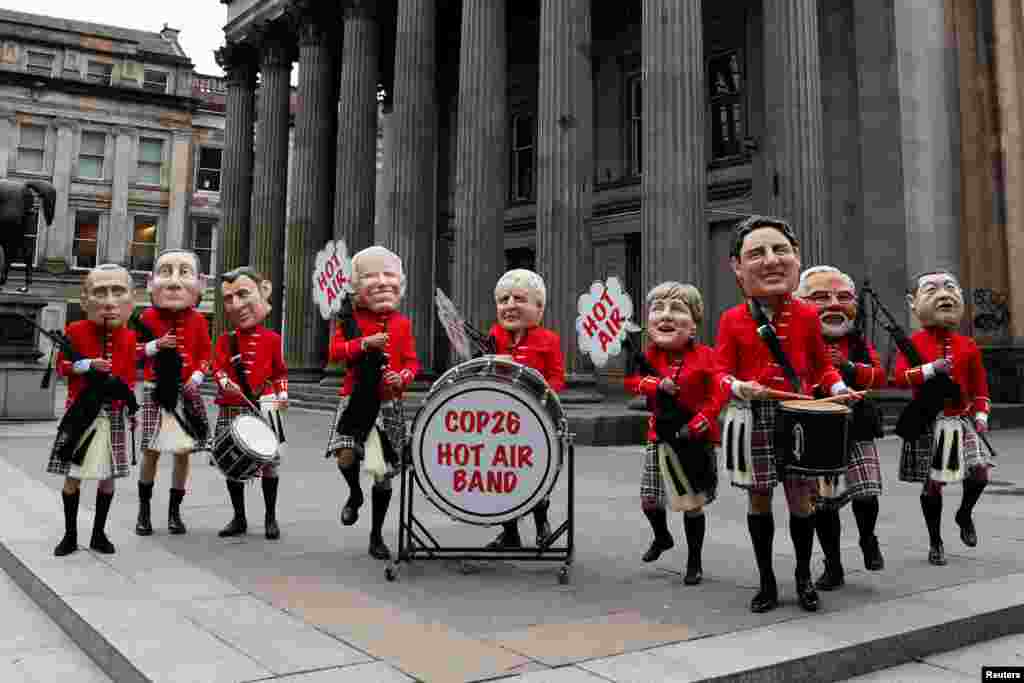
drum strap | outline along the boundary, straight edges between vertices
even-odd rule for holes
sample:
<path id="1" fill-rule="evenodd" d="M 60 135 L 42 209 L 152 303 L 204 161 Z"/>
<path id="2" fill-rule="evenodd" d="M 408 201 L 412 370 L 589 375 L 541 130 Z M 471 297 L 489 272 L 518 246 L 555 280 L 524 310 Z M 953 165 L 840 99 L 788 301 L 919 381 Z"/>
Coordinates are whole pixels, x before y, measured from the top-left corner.
<path id="1" fill-rule="evenodd" d="M 256 399 L 253 395 L 252 391 L 247 379 L 245 368 L 242 362 L 238 338 L 237 331 L 233 330 L 230 335 L 231 350 L 232 356 L 231 361 L 236 374 L 239 380 L 239 385 L 247 399 L 252 403 L 256 403 Z"/>
<path id="2" fill-rule="evenodd" d="M 757 334 L 766 344 L 775 360 L 782 368 L 794 391 L 799 393 L 801 389 L 800 381 L 794 369 L 784 351 L 773 327 L 767 317 L 761 305 L 755 298 L 750 298 L 750 304 L 757 326 Z"/>

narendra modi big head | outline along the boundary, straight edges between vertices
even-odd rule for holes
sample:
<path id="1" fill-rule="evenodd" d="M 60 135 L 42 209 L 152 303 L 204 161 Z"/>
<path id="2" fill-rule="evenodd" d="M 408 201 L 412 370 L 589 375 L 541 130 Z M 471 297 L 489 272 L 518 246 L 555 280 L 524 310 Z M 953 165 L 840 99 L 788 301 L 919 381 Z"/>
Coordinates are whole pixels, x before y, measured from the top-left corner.
<path id="1" fill-rule="evenodd" d="M 127 322 L 134 306 L 133 285 L 129 271 L 122 266 L 114 264 L 101 264 L 89 271 L 82 283 L 81 305 L 90 321 L 113 328 L 123 325 Z"/>
<path id="2" fill-rule="evenodd" d="M 147 283 L 147 288 L 151 295 L 153 305 L 157 308 L 178 311 L 188 310 L 198 305 L 206 279 L 200 272 L 200 260 L 195 252 L 183 249 L 169 249 L 159 253 Z"/>
<path id="3" fill-rule="evenodd" d="M 852 278 L 835 267 L 829 266 L 816 266 L 806 270 L 801 274 L 796 296 L 817 307 L 823 335 L 828 339 L 837 339 L 845 336 L 852 331 L 858 314 L 857 296 L 854 282 Z"/>
<path id="4" fill-rule="evenodd" d="M 375 313 L 388 313 L 396 310 L 405 290 L 405 276 L 401 259 L 394 253 L 382 246 L 376 245 L 357 252 L 352 258 L 352 277 L 355 289 L 355 300 L 356 306 L 368 309 Z"/>

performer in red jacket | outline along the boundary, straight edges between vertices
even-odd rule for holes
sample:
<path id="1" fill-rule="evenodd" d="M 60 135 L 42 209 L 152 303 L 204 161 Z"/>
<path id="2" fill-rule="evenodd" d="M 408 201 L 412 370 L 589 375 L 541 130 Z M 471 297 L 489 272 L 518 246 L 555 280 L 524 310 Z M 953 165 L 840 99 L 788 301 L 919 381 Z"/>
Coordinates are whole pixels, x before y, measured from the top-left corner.
<path id="1" fill-rule="evenodd" d="M 875 532 L 882 486 L 881 469 L 875 439 L 882 436 L 880 416 L 872 401 L 866 400 L 855 405 L 848 443 L 848 464 L 839 496 L 819 498 L 815 515 L 816 531 L 825 559 L 825 570 L 814 585 L 821 590 L 833 590 L 845 584 L 840 551 L 841 530 L 840 509 L 850 501 L 858 528 L 865 567 L 873 571 L 882 570 L 884 562 Z M 879 389 L 885 385 L 885 372 L 874 347 L 855 330 L 855 322 L 858 314 L 857 295 L 853 279 L 833 266 L 817 266 L 802 272 L 797 295 L 817 308 L 822 331 L 833 367 L 840 371 L 846 384 L 856 390 Z M 825 394 L 825 387 L 815 386 L 815 394 Z"/>
<path id="2" fill-rule="evenodd" d="M 391 467 L 388 475 L 375 476 L 371 492 L 372 514 L 369 554 L 376 559 L 390 559 L 390 551 L 382 538 L 382 530 L 392 495 L 391 475 L 396 469 L 407 437 L 402 396 L 420 370 L 410 320 L 396 310 L 405 289 L 405 277 L 400 257 L 381 246 L 370 246 L 352 257 L 352 275 L 356 290 L 354 310 L 348 324 L 338 324 L 330 346 L 330 361 L 344 361 L 348 368 L 340 393 L 341 398 L 337 414 L 343 415 L 362 378 L 362 372 L 370 370 L 359 363 L 368 354 L 384 354 L 381 360 L 386 363 L 377 387 L 365 387 L 380 400 L 379 413 L 368 416 L 372 423 L 365 438 L 341 431 L 333 424 L 327 454 L 336 458 L 341 472 L 349 487 L 349 497 L 341 512 L 341 522 L 345 525 L 355 525 L 363 499 L 359 478 L 360 464 L 368 454 L 383 457 Z M 353 334 L 346 334 L 346 327 L 353 327 Z"/>
<path id="3" fill-rule="evenodd" d="M 83 358 L 73 362 L 62 352 L 58 354 L 57 369 L 60 375 L 68 378 L 68 395 L 65 407 L 68 414 L 61 424 L 47 467 L 47 472 L 65 476 L 62 494 L 65 522 L 65 535 L 53 552 L 57 556 L 65 556 L 77 550 L 77 520 L 81 479 L 99 479 L 90 549 L 107 554 L 115 553 L 115 548 L 105 534 L 105 525 L 114 493 L 114 480 L 129 475 L 129 456 L 126 446 L 126 401 L 135 384 L 136 366 L 136 334 L 125 326 L 134 304 L 131 275 L 122 266 L 104 263 L 90 271 L 83 282 L 81 301 L 88 318 L 66 326 L 66 334 L 75 352 Z"/>
<path id="4" fill-rule="evenodd" d="M 272 283 L 252 267 L 242 266 L 221 275 L 221 293 L 225 313 L 233 330 L 219 336 L 214 352 L 213 371 L 219 390 L 216 403 L 219 407 L 214 439 L 230 428 L 233 420 L 238 416 L 252 412 L 250 406 L 257 404 L 274 425 L 278 424 L 277 412 L 286 408 L 288 399 L 288 370 L 283 359 L 281 335 L 262 325 L 269 312 Z M 273 540 L 280 538 L 280 529 L 276 517 L 276 505 L 279 481 L 278 468 L 281 459 L 279 453 L 274 463 L 264 465 L 259 473 L 265 504 L 265 538 Z M 220 538 L 245 534 L 247 530 L 243 481 L 225 479 L 233 509 L 233 518 L 219 533 Z M 284 435 L 278 432 L 279 439 Z"/>
<path id="5" fill-rule="evenodd" d="M 753 419 L 751 437 L 752 483 L 736 484 L 749 491 L 748 525 L 760 575 L 760 589 L 751 602 L 751 611 L 764 612 L 778 607 L 778 591 L 772 564 L 772 548 L 775 525 L 771 510 L 772 491 L 780 479 L 774 436 L 777 402 L 770 400 L 771 390 L 808 393 L 815 384 L 823 384 L 833 396 L 850 392 L 832 365 L 824 344 L 816 308 L 793 298 L 800 269 L 799 245 L 791 228 L 782 220 L 755 215 L 736 226 L 731 252 L 731 266 L 747 300 L 725 312 L 720 319 L 716 352 L 724 388 L 739 405 L 728 410 L 751 410 Z M 782 480 L 790 513 L 789 527 L 797 562 L 795 577 L 800 606 L 809 611 L 818 609 L 819 600 L 810 576 L 817 480 L 788 473 Z M 794 378 L 772 351 L 767 339 L 776 339 Z M 731 419 L 727 410 L 726 423 Z"/>
<path id="6" fill-rule="evenodd" d="M 172 534 L 184 534 L 187 530 L 180 516 L 180 505 L 184 497 L 189 473 L 189 456 L 192 451 L 204 448 L 209 434 L 209 424 L 199 387 L 211 370 L 211 341 L 206 319 L 196 310 L 205 280 L 200 274 L 200 261 L 194 251 L 171 249 L 161 253 L 156 260 L 148 285 L 153 305 L 140 316 L 141 349 L 145 358 L 142 447 L 144 455 L 138 487 L 140 502 L 136 533 L 141 536 L 152 535 L 150 505 L 160 453 L 173 454 L 174 464 L 168 511 L 168 531 Z"/>
<path id="7" fill-rule="evenodd" d="M 922 274 L 915 279 L 908 300 L 923 329 L 911 336 L 910 341 L 923 363 L 914 367 L 902 351 L 898 354 L 895 371 L 895 384 L 912 388 L 915 400 L 921 400 L 924 393 L 936 391 L 941 382 L 928 381 L 941 375 L 950 378 L 958 396 L 945 398 L 943 409 L 937 420 L 942 428 L 963 430 L 959 458 L 965 473 L 961 504 L 955 516 L 963 543 L 971 548 L 977 546 L 977 533 L 971 514 L 988 482 L 991 463 L 989 455 L 980 447 L 978 433 L 987 432 L 990 400 L 986 374 L 980 351 L 973 339 L 956 332 L 964 312 L 963 292 L 956 277 L 946 270 Z M 932 479 L 931 472 L 936 424 L 926 426 L 917 441 L 904 441 L 901 455 L 899 476 L 901 481 L 924 482 L 920 502 L 930 539 L 929 562 L 935 565 L 947 564 L 941 534 L 941 523 L 943 482 Z"/>
<path id="8" fill-rule="evenodd" d="M 665 484 L 659 464 L 659 448 L 680 448 L 677 458 L 704 458 L 693 470 L 702 474 L 697 481 L 687 480 L 688 494 L 682 497 L 686 502 L 683 524 L 688 548 L 684 584 L 697 585 L 702 581 L 702 548 L 706 529 L 705 506 L 715 500 L 717 492 L 717 457 L 713 446 L 721 440 L 718 416 L 724 402 L 713 349 L 696 341 L 697 327 L 703 323 L 704 307 L 700 292 L 692 285 L 669 281 L 655 286 L 647 295 L 647 332 L 650 343 L 644 353 L 645 368 L 631 368 L 624 381 L 627 391 L 646 397 L 650 415 L 641 481 L 641 507 L 654 532 L 654 539 L 642 558 L 644 562 L 653 562 L 675 544 L 667 523 Z M 689 418 L 682 426 L 682 441 L 661 440 L 656 423 L 674 402 L 679 421 Z"/>

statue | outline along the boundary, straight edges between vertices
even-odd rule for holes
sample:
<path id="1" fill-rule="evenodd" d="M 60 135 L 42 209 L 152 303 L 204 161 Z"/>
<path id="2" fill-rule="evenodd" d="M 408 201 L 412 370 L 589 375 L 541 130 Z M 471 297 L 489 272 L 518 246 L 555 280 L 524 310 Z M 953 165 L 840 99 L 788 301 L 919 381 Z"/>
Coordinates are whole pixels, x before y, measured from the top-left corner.
<path id="1" fill-rule="evenodd" d="M 12 262 L 20 256 L 26 264 L 26 276 L 25 285 L 17 290 L 22 293 L 27 293 L 31 285 L 32 265 L 32 254 L 28 252 L 28 241 L 25 236 L 35 231 L 32 222 L 37 214 L 33 210 L 34 194 L 40 197 L 47 227 L 53 223 L 56 198 L 56 190 L 52 184 L 46 181 L 36 180 L 24 181 L 0 179 L 0 287 L 6 283 Z"/>

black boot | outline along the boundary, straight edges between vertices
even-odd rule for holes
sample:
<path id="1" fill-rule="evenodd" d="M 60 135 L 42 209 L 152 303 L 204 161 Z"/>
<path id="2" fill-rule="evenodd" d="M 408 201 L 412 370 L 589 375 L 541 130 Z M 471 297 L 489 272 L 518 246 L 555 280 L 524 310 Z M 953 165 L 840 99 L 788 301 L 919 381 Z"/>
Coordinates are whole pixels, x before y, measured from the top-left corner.
<path id="1" fill-rule="evenodd" d="M 90 544 L 91 549 L 104 554 L 111 554 L 115 553 L 115 548 L 105 534 L 105 526 L 114 493 L 113 492 L 105 493 L 98 490 L 96 498 L 96 505 L 93 529 Z"/>
<path id="2" fill-rule="evenodd" d="M 702 513 L 696 516 L 684 515 L 684 530 L 687 541 L 687 548 L 688 552 L 686 572 L 684 578 L 684 585 L 698 585 L 702 580 L 702 549 L 706 528 L 706 515 Z"/>
<path id="3" fill-rule="evenodd" d="M 830 591 L 839 588 L 845 583 L 840 551 L 841 523 L 838 510 L 818 510 L 815 515 L 815 527 L 821 548 L 824 554 L 825 570 L 815 583 L 815 587 L 821 590 Z"/>
<path id="4" fill-rule="evenodd" d="M 268 477 L 264 476 L 262 479 L 262 486 L 265 504 L 265 537 L 269 540 L 277 540 L 280 536 L 280 532 L 276 517 L 276 506 L 279 478 L 277 477 Z"/>
<path id="5" fill-rule="evenodd" d="M 76 491 L 73 495 L 62 491 L 62 496 L 65 524 L 65 532 L 64 536 L 60 542 L 55 548 L 54 555 L 60 557 L 65 556 L 77 550 L 77 517 L 80 498 L 80 491 Z"/>
<path id="6" fill-rule="evenodd" d="M 369 546 L 369 554 L 377 560 L 387 560 L 391 558 L 390 550 L 384 542 L 382 536 L 382 529 L 393 492 L 390 488 L 382 488 L 374 486 L 371 490 L 371 507 L 372 525 Z"/>
<path id="7" fill-rule="evenodd" d="M 543 547 L 546 540 L 551 534 L 551 529 L 547 515 L 550 504 L 549 499 L 545 498 L 532 510 L 537 533 L 537 547 Z"/>
<path id="8" fill-rule="evenodd" d="M 941 515 L 943 503 L 941 495 L 921 495 L 920 500 L 923 515 L 928 529 L 930 546 L 928 560 L 932 565 L 941 566 L 947 564 L 941 537 Z"/>
<path id="9" fill-rule="evenodd" d="M 963 543 L 969 547 L 976 547 L 978 542 L 976 529 L 972 517 L 972 512 L 988 482 L 967 478 L 963 482 L 963 494 L 960 506 L 955 516 L 955 520 L 960 528 L 960 536 Z"/>
<path id="10" fill-rule="evenodd" d="M 135 531 L 138 536 L 149 536 L 153 534 L 153 530 L 151 522 L 151 502 L 154 486 L 154 482 L 146 482 L 138 481 L 139 505 L 138 517 Z"/>
<path id="11" fill-rule="evenodd" d="M 657 560 L 663 552 L 674 547 L 674 541 L 667 524 L 667 513 L 664 507 L 644 508 L 644 513 L 647 518 L 654 533 L 654 538 L 648 549 L 642 557 L 642 561 L 649 563 Z"/>
<path id="12" fill-rule="evenodd" d="M 503 529 L 496 538 L 485 547 L 491 549 L 504 549 L 521 548 L 522 544 L 518 526 L 518 519 L 510 522 L 506 522 L 502 524 Z"/>
<path id="13" fill-rule="evenodd" d="M 338 468 L 349 487 L 349 496 L 347 501 L 343 507 L 340 518 L 343 525 L 350 526 L 355 524 L 358 519 L 358 511 L 364 502 L 364 498 L 359 477 L 359 463 L 357 462 L 347 468 Z"/>
<path id="14" fill-rule="evenodd" d="M 819 604 L 819 598 L 811 579 L 810 562 L 813 551 L 813 546 L 815 523 L 814 514 L 806 517 L 790 516 L 789 529 L 796 557 L 795 583 L 799 602 L 804 611 L 817 611 Z"/>
<path id="15" fill-rule="evenodd" d="M 168 532 L 173 535 L 178 535 L 185 534 L 187 530 L 180 516 L 180 505 L 185 494 L 185 489 L 179 489 L 171 488 L 170 493 L 168 515 Z"/>
<path id="16" fill-rule="evenodd" d="M 878 571 L 884 569 L 884 561 L 875 532 L 879 509 L 879 502 L 876 496 L 861 498 L 855 498 L 852 502 L 853 511 L 858 527 L 860 539 L 860 545 L 864 558 L 865 568 L 871 571 Z"/>
<path id="17" fill-rule="evenodd" d="M 772 549 L 775 526 L 773 516 L 769 514 L 747 514 L 748 528 L 750 533 L 760 576 L 760 589 L 751 601 L 750 608 L 752 612 L 761 613 L 775 609 L 778 605 L 778 596 L 777 585 L 772 566 Z"/>
<path id="18" fill-rule="evenodd" d="M 226 483 L 233 510 L 233 517 L 229 522 L 218 534 L 219 537 L 233 537 L 247 533 L 247 523 L 244 499 L 245 482 L 228 479 Z"/>

